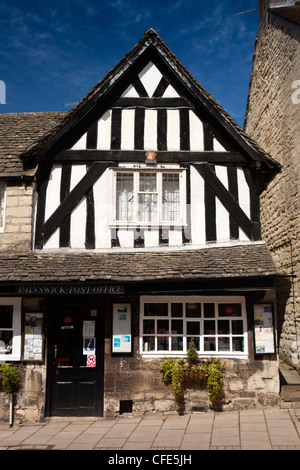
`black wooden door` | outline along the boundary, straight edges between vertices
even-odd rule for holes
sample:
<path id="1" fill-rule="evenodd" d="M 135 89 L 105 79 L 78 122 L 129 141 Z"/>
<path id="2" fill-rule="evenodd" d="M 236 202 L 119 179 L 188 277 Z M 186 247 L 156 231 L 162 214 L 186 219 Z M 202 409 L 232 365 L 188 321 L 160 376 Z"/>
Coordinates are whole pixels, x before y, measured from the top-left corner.
<path id="1" fill-rule="evenodd" d="M 52 323 L 51 354 L 51 367 L 50 416 L 102 416 L 103 408 L 103 314 L 101 306 L 73 305 L 53 306 L 50 314 Z"/>

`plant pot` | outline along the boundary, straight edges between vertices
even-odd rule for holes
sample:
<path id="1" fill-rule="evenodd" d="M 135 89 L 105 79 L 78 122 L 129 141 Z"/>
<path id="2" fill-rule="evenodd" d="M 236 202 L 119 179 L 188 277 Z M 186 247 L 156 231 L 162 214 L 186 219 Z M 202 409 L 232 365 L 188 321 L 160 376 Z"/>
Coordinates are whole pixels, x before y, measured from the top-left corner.
<path id="1" fill-rule="evenodd" d="M 206 381 L 206 376 L 205 372 L 201 370 L 186 369 L 182 371 L 183 375 L 183 378 L 184 382 L 187 382 L 199 384 L 204 384 Z"/>

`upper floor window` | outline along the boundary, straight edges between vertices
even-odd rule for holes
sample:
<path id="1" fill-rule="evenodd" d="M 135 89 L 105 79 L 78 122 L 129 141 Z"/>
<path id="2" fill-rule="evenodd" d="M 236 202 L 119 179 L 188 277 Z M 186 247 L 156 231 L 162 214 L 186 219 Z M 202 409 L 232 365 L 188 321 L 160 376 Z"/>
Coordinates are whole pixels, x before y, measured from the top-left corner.
<path id="1" fill-rule="evenodd" d="M 184 225 L 185 221 L 185 172 L 177 170 L 167 171 L 156 170 L 154 171 L 146 168 L 140 171 L 130 171 L 126 169 L 115 171 L 114 176 L 114 189 L 115 201 L 114 208 L 115 212 L 113 218 L 115 223 L 123 223 L 131 225 Z"/>
<path id="2" fill-rule="evenodd" d="M 0 232 L 4 230 L 5 218 L 5 206 L 6 188 L 6 184 L 2 182 L 0 182 Z"/>

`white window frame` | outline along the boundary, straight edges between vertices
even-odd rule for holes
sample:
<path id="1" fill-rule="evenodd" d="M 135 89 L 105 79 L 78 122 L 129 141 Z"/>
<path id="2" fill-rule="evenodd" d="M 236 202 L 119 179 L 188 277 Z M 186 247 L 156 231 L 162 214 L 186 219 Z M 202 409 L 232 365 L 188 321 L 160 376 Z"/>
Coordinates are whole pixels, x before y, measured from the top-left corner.
<path id="1" fill-rule="evenodd" d="M 178 167 L 170 167 L 166 166 L 157 168 L 158 167 L 152 168 L 146 165 L 136 165 L 138 168 L 127 166 L 111 169 L 112 178 L 111 191 L 112 196 L 111 211 L 111 227 L 146 227 L 186 227 L 186 170 Z M 158 221 L 140 221 L 138 215 L 138 203 L 140 191 L 139 190 L 139 173 L 155 173 L 157 176 L 157 183 L 158 205 L 157 209 L 158 217 Z M 175 221 L 166 221 L 162 220 L 163 216 L 162 191 L 162 174 L 179 174 L 179 212 L 180 210 L 179 220 Z M 127 173 L 133 175 L 133 190 L 134 194 L 133 199 L 134 201 L 133 216 L 132 220 L 117 220 L 116 216 L 117 208 L 117 173 Z"/>
<path id="2" fill-rule="evenodd" d="M 139 351 L 142 357 L 153 358 L 176 357 L 186 357 L 187 351 L 187 337 L 193 336 L 186 333 L 187 322 L 200 321 L 200 349 L 198 352 L 199 357 L 203 358 L 208 357 L 233 358 L 239 358 L 244 359 L 248 357 L 248 339 L 247 318 L 245 297 L 241 296 L 218 296 L 214 297 L 204 296 L 149 296 L 140 296 L 140 323 L 139 346 Z M 171 303 L 180 303 L 184 304 L 191 303 L 201 303 L 201 317 L 197 318 L 186 318 L 183 312 L 183 335 L 171 333 L 164 335 L 169 337 L 169 343 L 171 348 L 171 340 L 172 336 L 179 336 L 183 337 L 183 350 L 177 351 L 157 351 L 157 341 L 158 335 L 154 334 L 155 338 L 156 350 L 148 351 L 143 351 L 143 336 L 152 336 L 148 334 L 143 335 L 143 320 L 159 319 L 162 320 L 166 319 L 173 320 L 179 319 L 176 317 L 171 317 Z M 231 342 L 231 337 L 243 337 L 244 341 L 244 351 L 204 351 L 204 320 L 213 320 L 214 318 L 216 322 L 220 320 L 234 319 L 243 321 L 243 334 L 220 334 L 216 331 L 214 337 L 229 337 Z M 144 303 L 168 303 L 168 317 L 164 316 L 144 316 Z M 225 304 L 224 303 L 241 304 L 241 316 L 223 316 L 219 317 L 218 312 L 218 304 Z M 214 303 L 215 316 L 211 318 L 204 318 L 203 303 Z M 183 311 L 185 311 L 185 305 Z"/>
<path id="3" fill-rule="evenodd" d="M 21 357 L 21 298 L 0 297 L 0 306 L 13 306 L 13 313 L 12 326 L 11 330 L 13 331 L 12 342 L 12 353 L 10 354 L 0 353 L 0 362 L 20 361 Z M 2 329 L 8 330 L 8 328 L 4 328 Z"/>
<path id="4" fill-rule="evenodd" d="M 0 233 L 3 233 L 5 228 L 5 216 L 6 200 L 7 186 L 5 182 L 0 181 Z"/>

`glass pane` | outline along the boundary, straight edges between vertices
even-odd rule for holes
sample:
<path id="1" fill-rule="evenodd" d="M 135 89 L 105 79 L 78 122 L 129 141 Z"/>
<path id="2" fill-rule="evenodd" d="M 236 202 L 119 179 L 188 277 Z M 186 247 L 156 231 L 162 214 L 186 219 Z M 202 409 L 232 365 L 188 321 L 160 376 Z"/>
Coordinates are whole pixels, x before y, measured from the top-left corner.
<path id="1" fill-rule="evenodd" d="M 229 351 L 230 349 L 230 338 L 228 337 L 219 337 L 218 340 L 218 350 L 221 351 Z"/>
<path id="2" fill-rule="evenodd" d="M 168 334 L 169 332 L 169 320 L 157 320 L 157 333 L 160 334 Z"/>
<path id="3" fill-rule="evenodd" d="M 182 351 L 183 349 L 183 337 L 172 337 L 172 351 Z"/>
<path id="4" fill-rule="evenodd" d="M 169 350 L 169 337 L 163 337 L 160 336 L 157 338 L 158 350 Z"/>
<path id="5" fill-rule="evenodd" d="M 232 320 L 232 334 L 243 334 L 244 332 L 243 325 L 243 321 L 241 320 Z"/>
<path id="6" fill-rule="evenodd" d="M 139 182 L 139 191 L 144 192 L 156 192 L 157 190 L 156 179 L 156 173 L 150 172 L 152 173 L 140 173 Z"/>
<path id="7" fill-rule="evenodd" d="M 157 213 L 158 215 L 157 206 L 157 195 L 153 194 L 149 194 L 145 193 L 146 194 L 139 194 L 138 201 L 139 206 L 138 209 L 138 220 L 144 222 L 153 222 L 157 221 Z"/>
<path id="8" fill-rule="evenodd" d="M 153 334 L 155 333 L 155 320 L 144 320 L 143 323 L 143 333 Z"/>
<path id="9" fill-rule="evenodd" d="M 230 333 L 229 326 L 229 320 L 219 320 L 218 323 L 218 334 L 228 334 Z"/>
<path id="10" fill-rule="evenodd" d="M 0 308 L 0 328 L 12 328 L 13 308 L 13 306 L 7 306 L 1 305 Z"/>
<path id="11" fill-rule="evenodd" d="M 211 318 L 215 316 L 214 305 L 214 303 L 204 303 L 204 317 L 207 318 Z"/>
<path id="12" fill-rule="evenodd" d="M 219 311 L 219 316 L 241 316 L 241 304 L 238 304 L 231 303 L 227 304 L 220 304 L 218 305 Z"/>
<path id="13" fill-rule="evenodd" d="M 198 337 L 193 337 L 194 343 L 197 350 L 200 350 L 200 338 Z M 191 338 L 192 337 L 188 337 L 187 340 L 187 349 L 188 349 L 190 344 Z"/>
<path id="14" fill-rule="evenodd" d="M 155 350 L 155 337 L 151 336 L 147 337 L 146 335 L 144 338 L 143 336 L 143 351 L 148 352 L 146 351 L 151 351 Z"/>
<path id="15" fill-rule="evenodd" d="M 12 352 L 12 340 L 13 332 L 11 331 L 4 330 L 0 330 L 0 354 L 11 354 Z"/>
<path id="16" fill-rule="evenodd" d="M 129 221 L 133 220 L 133 199 L 134 195 L 133 190 L 133 174 L 127 173 L 117 173 L 116 204 L 116 219 L 118 220 Z"/>
<path id="17" fill-rule="evenodd" d="M 145 303 L 144 306 L 144 315 L 147 316 L 168 316 L 168 304 L 166 303 Z"/>
<path id="18" fill-rule="evenodd" d="M 209 335 L 215 334 L 215 321 L 213 320 L 206 320 L 208 321 L 204 321 L 204 334 L 211 334 Z"/>
<path id="19" fill-rule="evenodd" d="M 205 337 L 204 340 L 204 351 L 215 351 L 216 349 L 216 347 L 215 338 L 211 337 Z"/>
<path id="20" fill-rule="evenodd" d="M 183 321 L 181 320 L 173 320 L 172 319 L 171 324 L 172 322 L 171 329 L 172 334 L 182 334 L 183 332 Z"/>
<path id="21" fill-rule="evenodd" d="M 171 316 L 174 317 L 182 317 L 183 315 L 183 307 L 182 303 L 172 303 L 171 306 Z"/>
<path id="22" fill-rule="evenodd" d="M 179 185 L 179 174 L 166 173 L 162 175 L 162 191 L 163 213 L 163 221 L 178 221 L 180 218 L 180 208 Z"/>
<path id="23" fill-rule="evenodd" d="M 187 303 L 186 306 L 186 317 L 188 318 L 197 317 L 201 317 L 201 304 L 199 303 Z"/>
<path id="24" fill-rule="evenodd" d="M 187 322 L 187 334 L 192 336 L 195 335 L 200 335 L 200 323 L 198 322 Z"/>
<path id="25" fill-rule="evenodd" d="M 233 337 L 232 339 L 232 343 L 233 351 L 235 351 L 244 352 L 244 338 L 242 337 Z"/>

